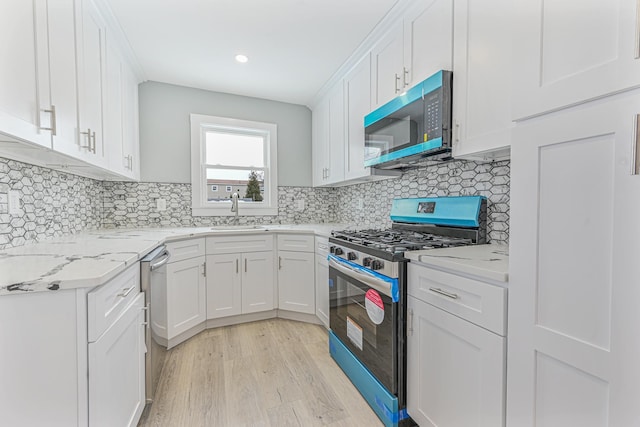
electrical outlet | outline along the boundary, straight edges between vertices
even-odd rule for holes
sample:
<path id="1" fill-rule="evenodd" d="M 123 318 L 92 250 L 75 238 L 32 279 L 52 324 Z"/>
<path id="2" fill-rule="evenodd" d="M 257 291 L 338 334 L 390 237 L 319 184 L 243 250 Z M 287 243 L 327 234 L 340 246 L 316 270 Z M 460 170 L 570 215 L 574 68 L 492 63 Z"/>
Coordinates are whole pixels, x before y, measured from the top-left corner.
<path id="1" fill-rule="evenodd" d="M 20 192 L 16 190 L 10 190 L 8 193 L 8 206 L 9 214 L 12 215 L 19 215 L 20 213 Z"/>
<path id="2" fill-rule="evenodd" d="M 156 200 L 156 207 L 158 211 L 164 211 L 167 209 L 166 204 L 166 200 L 164 199 L 159 198 L 157 199 Z"/>
<path id="3" fill-rule="evenodd" d="M 305 210 L 305 201 L 301 199 L 296 201 L 296 210 L 300 212 Z"/>
<path id="4" fill-rule="evenodd" d="M 362 210 L 364 206 L 363 200 L 362 198 L 358 198 L 357 201 L 357 209 Z"/>

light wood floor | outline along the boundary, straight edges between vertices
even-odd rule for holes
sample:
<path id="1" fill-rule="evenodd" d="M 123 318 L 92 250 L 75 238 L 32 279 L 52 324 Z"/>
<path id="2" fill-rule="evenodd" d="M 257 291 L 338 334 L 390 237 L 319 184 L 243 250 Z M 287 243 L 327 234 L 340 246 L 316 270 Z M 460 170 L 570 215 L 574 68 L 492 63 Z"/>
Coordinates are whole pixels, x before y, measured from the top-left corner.
<path id="1" fill-rule="evenodd" d="M 167 357 L 158 388 L 157 398 L 148 414 L 140 421 L 139 427 L 160 426 L 166 427 L 263 426 L 283 427 L 294 426 L 377 427 L 383 425 L 346 376 L 329 355 L 327 333 L 323 327 L 284 319 L 271 319 L 263 321 L 206 330 L 171 350 Z"/>

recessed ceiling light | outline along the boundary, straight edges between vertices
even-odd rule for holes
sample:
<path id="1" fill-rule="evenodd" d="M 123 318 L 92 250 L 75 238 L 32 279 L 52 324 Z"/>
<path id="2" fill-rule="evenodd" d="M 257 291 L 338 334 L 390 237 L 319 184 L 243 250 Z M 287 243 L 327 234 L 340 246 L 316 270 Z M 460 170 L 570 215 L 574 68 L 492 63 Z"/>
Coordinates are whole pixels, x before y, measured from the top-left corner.
<path id="1" fill-rule="evenodd" d="M 240 54 L 239 54 L 235 56 L 235 60 L 240 63 L 244 63 L 248 62 L 248 57 L 244 55 Z"/>

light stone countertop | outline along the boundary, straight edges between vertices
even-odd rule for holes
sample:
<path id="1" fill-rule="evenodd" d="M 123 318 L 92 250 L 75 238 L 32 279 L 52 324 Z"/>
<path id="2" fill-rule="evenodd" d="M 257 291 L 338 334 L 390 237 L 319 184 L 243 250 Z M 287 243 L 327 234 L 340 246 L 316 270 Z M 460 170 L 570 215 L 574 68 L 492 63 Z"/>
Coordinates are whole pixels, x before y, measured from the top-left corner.
<path id="1" fill-rule="evenodd" d="M 405 256 L 411 260 L 425 264 L 429 266 L 444 268 L 503 283 L 503 287 L 508 281 L 508 245 L 486 244 L 484 245 L 474 245 L 450 248 L 414 251 L 405 252 Z"/>
<path id="2" fill-rule="evenodd" d="M 188 238 L 227 234 L 242 234 L 272 232 L 283 233 L 311 233 L 321 236 L 329 236 L 331 231 L 352 228 L 344 224 L 297 224 L 295 225 L 265 225 L 255 229 L 250 226 L 223 227 L 117 229 L 90 231 L 0 251 L 0 296 L 66 289 L 89 288 L 104 284 L 135 263 L 160 244 Z"/>

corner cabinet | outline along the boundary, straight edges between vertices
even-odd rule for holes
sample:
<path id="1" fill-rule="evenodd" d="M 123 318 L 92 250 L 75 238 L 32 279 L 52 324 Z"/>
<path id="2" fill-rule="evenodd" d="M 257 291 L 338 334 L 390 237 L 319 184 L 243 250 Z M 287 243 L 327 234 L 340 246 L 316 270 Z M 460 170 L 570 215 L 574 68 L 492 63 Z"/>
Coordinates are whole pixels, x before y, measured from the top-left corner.
<path id="1" fill-rule="evenodd" d="M 205 244 L 205 239 L 201 238 L 169 243 L 166 245 L 171 257 L 167 267 L 167 323 L 168 347 L 170 348 L 182 342 L 204 329 L 204 323 L 206 319 Z"/>
<path id="2" fill-rule="evenodd" d="M 314 267 L 315 263 L 314 246 L 314 235 L 281 234 L 277 236 L 278 252 L 278 309 L 314 315 L 316 311 L 315 300 L 315 284 Z"/>
<path id="3" fill-rule="evenodd" d="M 638 263 L 640 256 L 640 240 L 630 237 L 640 235 L 640 183 L 639 166 L 640 90 L 634 90 L 518 124 L 515 129 L 512 151 L 510 255 L 508 400 L 507 421 L 510 426 L 532 427 L 536 425 L 590 426 L 634 426 L 640 419 L 640 365 L 637 358 L 640 353 Z"/>
<path id="4" fill-rule="evenodd" d="M 511 117 L 512 43 L 512 16 L 514 12 L 513 2 L 506 0 L 487 0 L 480 4 L 471 0 L 461 0 L 454 3 L 453 88 L 453 143 L 452 154 L 454 158 L 477 160 L 499 160 L 509 158 L 513 124 Z"/>
<path id="5" fill-rule="evenodd" d="M 506 289 L 411 262 L 408 267 L 407 338 L 407 412 L 422 427 L 453 427 L 471 426 L 494 427 L 505 426 L 506 366 Z"/>
<path id="6" fill-rule="evenodd" d="M 638 16 L 640 5 L 636 0 L 594 0 L 587 2 L 576 0 L 567 0 L 549 3 L 542 0 L 531 0 L 518 5 L 514 10 L 513 62 L 514 66 L 513 81 L 513 119 L 518 120 L 538 115 L 635 87 L 640 86 L 640 49 L 639 34 L 640 20 Z"/>

